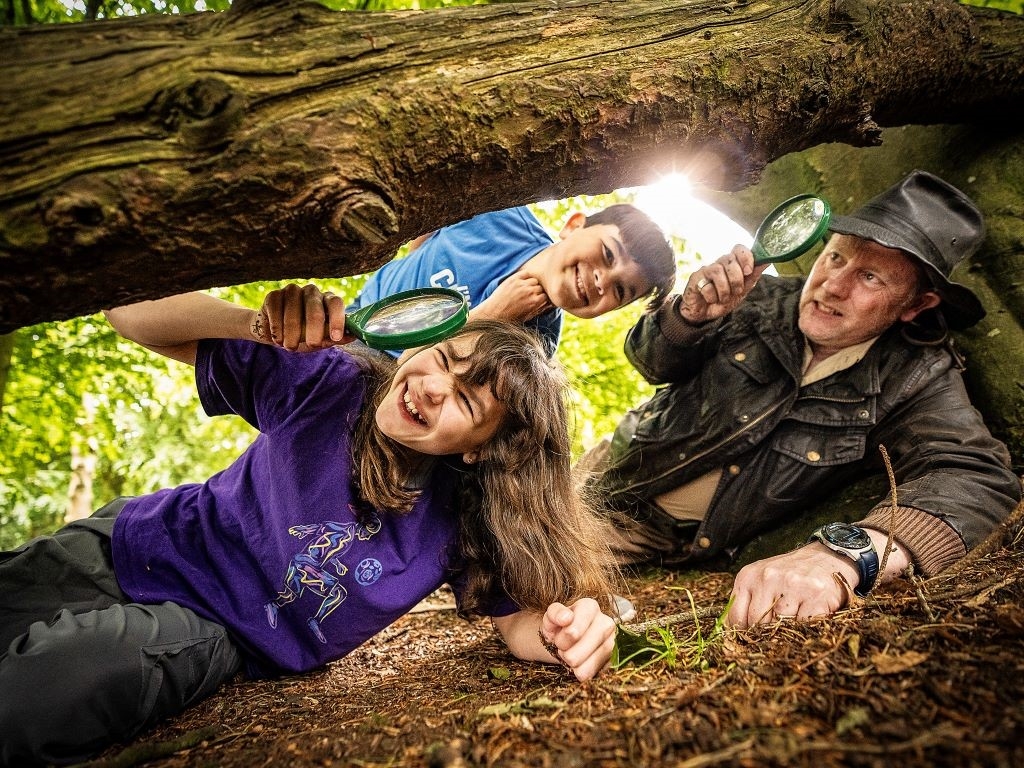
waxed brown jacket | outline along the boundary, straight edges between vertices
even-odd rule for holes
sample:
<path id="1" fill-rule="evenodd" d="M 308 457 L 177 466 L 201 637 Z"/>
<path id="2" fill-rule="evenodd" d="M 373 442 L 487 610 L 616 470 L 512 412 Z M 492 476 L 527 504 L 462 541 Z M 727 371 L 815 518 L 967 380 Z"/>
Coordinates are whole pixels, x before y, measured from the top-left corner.
<path id="1" fill-rule="evenodd" d="M 764 277 L 730 316 L 694 329 L 678 318 L 678 297 L 642 317 L 626 339 L 625 351 L 632 364 L 658 389 L 652 399 L 623 418 L 612 440 L 610 466 L 590 484 L 607 506 L 679 540 L 675 562 L 699 561 L 727 555 L 760 532 L 801 514 L 834 491 L 871 472 L 884 470 L 879 444 L 886 448 L 896 475 L 899 506 L 914 507 L 943 520 L 957 532 L 968 550 L 979 542 L 1019 503 L 1022 483 L 1013 472 L 1005 445 L 993 438 L 977 410 L 969 402 L 957 360 L 948 344 L 921 344 L 899 323 L 876 341 L 859 364 L 800 388 L 804 340 L 796 324 L 802 279 Z M 704 521 L 697 526 L 673 520 L 650 500 L 716 469 L 724 469 Z"/>

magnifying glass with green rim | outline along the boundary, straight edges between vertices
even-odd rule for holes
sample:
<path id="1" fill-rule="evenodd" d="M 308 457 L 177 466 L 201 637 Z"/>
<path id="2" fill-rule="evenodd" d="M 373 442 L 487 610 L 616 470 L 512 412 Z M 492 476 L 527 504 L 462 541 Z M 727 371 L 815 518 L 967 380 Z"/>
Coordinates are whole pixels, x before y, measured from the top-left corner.
<path id="1" fill-rule="evenodd" d="M 763 220 L 756 232 L 752 248 L 755 264 L 774 263 L 789 261 L 807 252 L 823 239 L 828 229 L 831 215 L 831 208 L 826 200 L 811 194 L 802 194 L 789 199 L 778 206 Z"/>
<path id="2" fill-rule="evenodd" d="M 456 290 L 444 288 L 424 288 L 399 292 L 346 315 L 346 331 L 361 340 L 369 347 L 380 350 L 401 350 L 435 343 L 447 337 L 462 327 L 468 319 L 468 305 L 464 296 Z"/>

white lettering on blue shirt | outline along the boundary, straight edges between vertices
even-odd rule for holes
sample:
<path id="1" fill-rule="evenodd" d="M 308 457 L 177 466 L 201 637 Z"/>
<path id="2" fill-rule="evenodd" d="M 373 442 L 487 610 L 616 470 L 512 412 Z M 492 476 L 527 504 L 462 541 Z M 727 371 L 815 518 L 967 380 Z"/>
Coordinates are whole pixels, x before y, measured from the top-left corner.
<path id="1" fill-rule="evenodd" d="M 465 285 L 457 285 L 457 280 L 453 272 L 450 269 L 446 268 L 431 275 L 429 279 L 430 285 L 434 287 L 453 288 L 463 294 L 469 303 L 470 295 L 469 287 Z"/>

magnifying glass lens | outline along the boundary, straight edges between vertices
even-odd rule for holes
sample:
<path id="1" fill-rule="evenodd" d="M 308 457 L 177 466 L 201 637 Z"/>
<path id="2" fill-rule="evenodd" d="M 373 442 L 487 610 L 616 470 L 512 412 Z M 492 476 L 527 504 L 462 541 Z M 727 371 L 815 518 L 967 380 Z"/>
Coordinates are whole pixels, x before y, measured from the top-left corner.
<path id="1" fill-rule="evenodd" d="M 788 261 L 805 253 L 825 236 L 831 216 L 831 208 L 824 199 L 805 193 L 790 199 L 778 206 L 769 214 L 758 228 L 752 249 L 756 264 Z"/>
<path id="2" fill-rule="evenodd" d="M 761 241 L 764 248 L 770 254 L 784 253 L 794 246 L 808 239 L 814 232 L 824 213 L 824 205 L 822 200 L 814 198 L 801 201 L 780 215 L 772 224 L 764 234 Z"/>
<path id="3" fill-rule="evenodd" d="M 464 296 L 457 291 L 449 288 L 431 287 L 400 292 L 382 299 L 346 316 L 346 330 L 374 349 L 394 351 L 435 343 L 449 336 L 464 325 L 468 318 L 468 304 Z"/>
<path id="4" fill-rule="evenodd" d="M 443 323 L 456 315 L 462 309 L 463 303 L 461 299 L 449 296 L 420 295 L 394 302 L 383 307 L 368 318 L 364 325 L 365 332 L 375 334 L 393 334 L 408 333 Z"/>

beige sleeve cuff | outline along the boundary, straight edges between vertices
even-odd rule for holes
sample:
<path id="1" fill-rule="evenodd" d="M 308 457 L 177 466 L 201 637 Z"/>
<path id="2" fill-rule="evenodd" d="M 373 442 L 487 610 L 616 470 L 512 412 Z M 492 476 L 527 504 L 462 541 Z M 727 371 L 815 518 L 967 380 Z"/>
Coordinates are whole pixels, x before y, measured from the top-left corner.
<path id="1" fill-rule="evenodd" d="M 961 538 L 952 527 L 933 515 L 915 508 L 899 506 L 896 511 L 892 532 L 894 539 L 907 549 L 916 570 L 926 577 L 934 576 L 966 555 L 966 548 Z M 893 518 L 891 506 L 885 507 L 880 506 L 873 509 L 859 525 L 886 533 L 890 532 L 890 522 Z"/>

